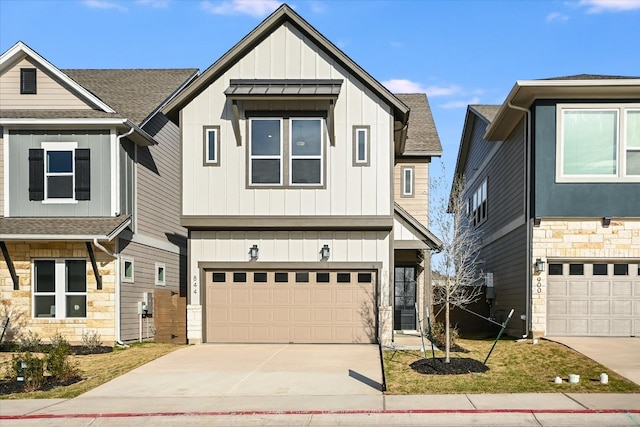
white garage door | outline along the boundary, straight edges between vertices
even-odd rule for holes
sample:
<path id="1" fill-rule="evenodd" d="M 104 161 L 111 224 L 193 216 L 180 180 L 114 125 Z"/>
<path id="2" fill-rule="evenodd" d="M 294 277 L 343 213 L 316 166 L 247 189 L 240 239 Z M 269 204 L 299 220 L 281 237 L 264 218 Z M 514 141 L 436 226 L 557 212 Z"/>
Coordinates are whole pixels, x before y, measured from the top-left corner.
<path id="1" fill-rule="evenodd" d="M 640 263 L 608 263 L 604 260 L 600 262 L 586 263 L 580 261 L 557 263 L 550 261 L 548 270 L 547 315 L 547 335 L 566 336 L 640 336 Z"/>
<path id="2" fill-rule="evenodd" d="M 207 342 L 274 343 L 376 343 L 375 273 L 371 271 L 206 271 L 206 332 Z"/>

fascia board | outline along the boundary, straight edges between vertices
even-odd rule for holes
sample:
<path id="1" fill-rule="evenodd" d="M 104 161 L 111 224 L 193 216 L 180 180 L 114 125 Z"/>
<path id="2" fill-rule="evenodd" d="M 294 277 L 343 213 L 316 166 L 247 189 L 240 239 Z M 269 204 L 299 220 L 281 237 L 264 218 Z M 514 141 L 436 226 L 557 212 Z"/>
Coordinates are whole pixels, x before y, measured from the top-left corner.
<path id="1" fill-rule="evenodd" d="M 13 57 L 21 52 L 25 55 L 30 57 L 42 67 L 46 69 L 87 102 L 107 113 L 115 113 L 115 111 L 101 100 L 69 77 L 27 45 L 20 41 L 11 48 L 0 57 L 0 71 L 4 65 L 10 61 Z"/>

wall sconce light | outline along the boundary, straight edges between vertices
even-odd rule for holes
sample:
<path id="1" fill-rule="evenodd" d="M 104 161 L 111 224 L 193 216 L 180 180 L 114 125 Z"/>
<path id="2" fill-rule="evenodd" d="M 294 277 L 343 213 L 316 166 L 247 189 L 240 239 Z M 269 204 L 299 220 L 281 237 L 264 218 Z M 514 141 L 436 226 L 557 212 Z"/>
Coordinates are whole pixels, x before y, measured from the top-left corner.
<path id="1" fill-rule="evenodd" d="M 536 273 L 541 273 L 545 271 L 545 262 L 539 258 L 538 258 L 535 263 L 535 267 L 534 268 Z"/>
<path id="2" fill-rule="evenodd" d="M 329 258 L 330 254 L 330 249 L 328 245 L 326 244 L 321 248 L 320 255 L 321 253 L 321 258 L 322 260 L 326 260 Z"/>
<path id="3" fill-rule="evenodd" d="M 541 218 L 539 217 L 535 217 L 534 220 L 534 227 L 539 227 L 541 223 Z"/>
<path id="4" fill-rule="evenodd" d="M 257 245 L 255 244 L 249 249 L 249 253 L 251 261 L 256 261 L 258 258 L 259 253 L 259 249 Z"/>
<path id="5" fill-rule="evenodd" d="M 611 217 L 603 217 L 602 222 L 603 229 L 604 228 L 610 227 L 609 226 L 611 222 Z"/>

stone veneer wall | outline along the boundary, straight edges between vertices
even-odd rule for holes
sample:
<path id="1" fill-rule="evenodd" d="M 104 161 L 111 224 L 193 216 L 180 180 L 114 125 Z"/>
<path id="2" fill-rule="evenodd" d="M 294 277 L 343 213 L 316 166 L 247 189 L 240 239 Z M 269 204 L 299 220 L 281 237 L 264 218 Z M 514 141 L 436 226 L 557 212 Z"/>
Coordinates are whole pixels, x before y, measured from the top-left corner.
<path id="1" fill-rule="evenodd" d="M 16 335 L 25 334 L 29 331 L 36 333 L 45 341 L 59 332 L 71 343 L 80 343 L 84 332 L 98 332 L 104 345 L 113 345 L 115 338 L 115 294 L 116 260 L 94 247 L 95 257 L 102 280 L 102 290 L 97 290 L 96 283 L 85 242 L 17 242 L 7 241 L 6 245 L 19 279 L 19 290 L 13 290 L 13 282 L 4 258 L 0 258 L 0 298 L 3 312 L 13 308 L 11 328 Z M 32 318 L 32 258 L 85 258 L 87 262 L 87 318 L 74 319 Z M 113 251 L 113 245 L 106 245 L 107 249 Z"/>
<path id="2" fill-rule="evenodd" d="M 532 270 L 532 332 L 535 337 L 544 336 L 546 329 L 546 283 L 548 267 L 543 273 L 538 274 L 533 271 L 533 266 L 539 257 L 548 264 L 548 259 L 574 259 L 591 260 L 606 259 L 621 260 L 625 259 L 634 260 L 640 259 L 640 219 L 626 219 L 622 220 L 613 219 L 608 227 L 602 227 L 602 219 L 576 220 L 549 220 L 543 219 L 539 227 L 534 227 L 532 237 L 532 258 L 530 262 Z"/>

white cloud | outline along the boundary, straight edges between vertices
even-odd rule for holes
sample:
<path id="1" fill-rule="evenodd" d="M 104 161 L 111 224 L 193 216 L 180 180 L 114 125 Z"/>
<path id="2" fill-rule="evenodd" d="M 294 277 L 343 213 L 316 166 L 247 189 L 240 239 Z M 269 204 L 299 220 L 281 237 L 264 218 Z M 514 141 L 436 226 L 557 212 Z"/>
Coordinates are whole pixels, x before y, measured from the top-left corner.
<path id="1" fill-rule="evenodd" d="M 83 3 L 87 6 L 92 8 L 101 9 L 107 9 L 123 11 L 127 11 L 128 9 L 121 5 L 111 1 L 103 0 L 84 0 Z"/>
<path id="2" fill-rule="evenodd" d="M 167 8 L 170 1 L 171 0 L 137 0 L 138 3 L 146 6 L 150 6 L 156 8 Z"/>
<path id="3" fill-rule="evenodd" d="M 606 12 L 620 12 L 634 10 L 640 10 L 640 0 L 579 0 L 579 6 L 587 7 L 587 13 L 594 14 Z"/>
<path id="4" fill-rule="evenodd" d="M 425 90 L 420 83 L 414 82 L 404 79 L 390 79 L 392 80 L 383 81 L 382 84 L 393 93 L 424 93 Z"/>
<path id="5" fill-rule="evenodd" d="M 461 88 L 455 85 L 451 85 L 447 87 L 439 86 L 431 86 L 427 87 L 425 91 L 429 97 L 442 96 L 448 96 L 461 93 Z"/>
<path id="6" fill-rule="evenodd" d="M 244 14 L 259 18 L 267 15 L 279 7 L 282 3 L 276 0 L 229 0 L 221 2 L 214 2 L 207 0 L 200 3 L 203 10 L 209 13 L 222 15 L 239 14 Z"/>
<path id="7" fill-rule="evenodd" d="M 311 2 L 311 9 L 313 13 L 317 14 L 321 14 L 325 12 L 326 10 L 326 8 L 324 4 L 316 1 L 312 1 L 314 2 Z"/>
<path id="8" fill-rule="evenodd" d="M 479 104 L 480 100 L 477 96 L 473 98 L 468 100 L 452 101 L 447 103 L 441 104 L 438 106 L 444 109 L 452 109 L 465 108 L 469 105 Z"/>
<path id="9" fill-rule="evenodd" d="M 558 12 L 553 12 L 549 14 L 548 14 L 546 18 L 547 23 L 548 22 L 565 22 L 569 20 L 569 16 L 562 14 Z"/>

